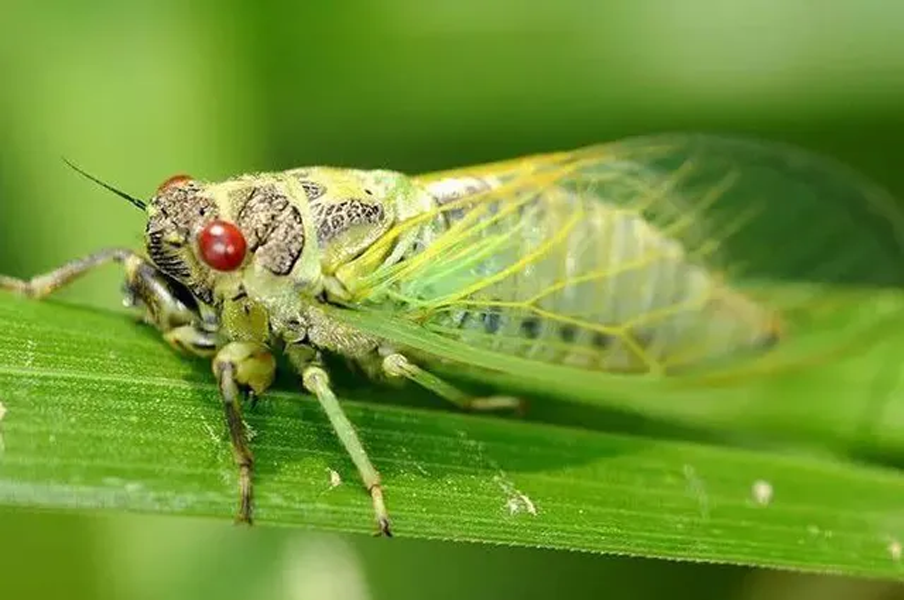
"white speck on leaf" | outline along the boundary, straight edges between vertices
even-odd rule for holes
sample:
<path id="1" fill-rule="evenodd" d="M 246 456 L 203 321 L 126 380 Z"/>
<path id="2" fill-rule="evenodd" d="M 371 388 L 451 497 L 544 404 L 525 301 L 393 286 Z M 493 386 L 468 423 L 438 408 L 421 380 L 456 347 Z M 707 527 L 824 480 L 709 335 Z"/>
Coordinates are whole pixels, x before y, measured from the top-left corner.
<path id="1" fill-rule="evenodd" d="M 334 488 L 342 484 L 342 480 L 340 474 L 336 471 L 328 467 L 330 487 Z"/>
<path id="2" fill-rule="evenodd" d="M 756 480 L 752 487 L 752 494 L 755 501 L 762 506 L 766 506 L 770 504 L 772 499 L 774 490 L 772 486 L 768 481 L 762 480 Z"/>
<path id="3" fill-rule="evenodd" d="M 223 460 L 225 451 L 224 438 L 217 434 L 213 427 L 209 423 L 205 417 L 201 416 L 201 422 L 213 443 L 213 446 L 217 456 Z M 224 483 L 228 485 L 232 484 L 232 479 L 235 475 L 236 471 L 233 467 L 230 460 L 230 467 L 221 470 L 221 478 Z"/>
<path id="4" fill-rule="evenodd" d="M 504 507 L 512 516 L 523 509 L 533 516 L 539 512 L 533 501 L 523 492 L 515 487 L 514 483 L 510 480 L 501 467 L 484 452 L 483 444 L 468 437 L 468 434 L 463 431 L 456 431 L 461 440 L 472 449 L 477 460 L 487 465 L 497 472 L 492 478 L 506 496 Z"/>
<path id="5" fill-rule="evenodd" d="M 5 416 L 7 412 L 7 410 L 5 406 L 1 401 L 0 403 L 0 421 L 2 421 Z"/>
<path id="6" fill-rule="evenodd" d="M 696 500 L 699 508 L 701 517 L 705 519 L 709 519 L 709 500 L 702 480 L 697 475 L 693 467 L 687 464 L 683 466 L 683 472 L 688 484 L 689 490 Z"/>
<path id="7" fill-rule="evenodd" d="M 213 440 L 217 447 L 219 447 L 221 440 L 212 427 L 204 417 L 201 418 L 204 427 L 208 433 L 211 439 Z"/>
<path id="8" fill-rule="evenodd" d="M 412 466 L 416 469 L 422 474 L 429 477 L 429 472 L 418 462 L 412 459 Z M 401 452 L 405 455 L 406 459 L 411 459 L 411 454 L 405 446 L 401 447 Z"/>
<path id="9" fill-rule="evenodd" d="M 538 514 L 536 508 L 530 498 L 524 494 L 519 492 L 518 496 L 521 501 L 525 507 L 528 513 L 532 515 Z"/>
<path id="10" fill-rule="evenodd" d="M 538 514 L 538 509 L 532 500 L 521 491 L 516 488 L 514 484 L 498 464 L 485 454 L 483 444 L 475 440 L 469 438 L 466 432 L 458 430 L 457 434 L 472 450 L 477 460 L 487 465 L 498 473 L 492 478 L 499 486 L 507 497 L 503 508 L 509 511 L 509 514 L 514 515 L 522 509 L 534 516 Z M 517 505 L 517 509 L 513 510 L 513 503 Z"/>
<path id="11" fill-rule="evenodd" d="M 507 501 L 506 505 L 509 511 L 509 515 L 513 515 L 520 511 L 520 504 L 517 499 L 511 498 Z"/>
<path id="12" fill-rule="evenodd" d="M 24 365 L 27 367 L 31 367 L 34 363 L 36 343 L 30 339 L 25 342 Z"/>
<path id="13" fill-rule="evenodd" d="M 533 502 L 526 494 L 515 488 L 514 484 L 507 478 L 504 472 L 500 471 L 494 476 L 494 480 L 504 492 L 507 497 L 505 507 L 511 516 L 523 510 L 535 517 L 538 513 L 537 508 Z"/>
<path id="14" fill-rule="evenodd" d="M 890 556 L 893 560 L 897 562 L 901 560 L 903 550 L 902 545 L 898 540 L 892 539 L 887 546 L 887 550 Z"/>

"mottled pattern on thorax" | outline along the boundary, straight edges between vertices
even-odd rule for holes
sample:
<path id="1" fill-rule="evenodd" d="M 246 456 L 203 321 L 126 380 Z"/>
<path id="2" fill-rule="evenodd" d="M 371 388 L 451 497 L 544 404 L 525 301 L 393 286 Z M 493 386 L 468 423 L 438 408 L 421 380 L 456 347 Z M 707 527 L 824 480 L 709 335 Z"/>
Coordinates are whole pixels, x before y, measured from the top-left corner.
<path id="1" fill-rule="evenodd" d="M 312 223 L 318 246 L 323 255 L 323 265 L 329 271 L 356 255 L 390 225 L 395 217 L 392 208 L 391 199 L 399 180 L 399 174 L 387 171 L 343 169 L 324 167 L 315 167 L 289 171 L 296 178 L 307 197 Z"/>
<path id="2" fill-rule="evenodd" d="M 369 203 L 364 200 L 356 198 L 350 198 L 331 203 L 316 202 L 311 205 L 312 215 L 316 223 L 317 240 L 321 245 L 325 245 L 343 233 L 356 226 L 363 225 L 373 225 L 381 223 L 386 218 L 383 206 L 377 203 Z"/>
<path id="3" fill-rule="evenodd" d="M 304 226 L 301 213 L 298 207 L 292 203 L 286 193 L 273 184 L 263 184 L 241 192 L 244 197 L 238 204 L 236 222 L 243 232 L 250 250 L 255 253 L 255 258 L 259 265 L 276 275 L 287 275 L 292 269 L 300 256 L 305 244 Z"/>

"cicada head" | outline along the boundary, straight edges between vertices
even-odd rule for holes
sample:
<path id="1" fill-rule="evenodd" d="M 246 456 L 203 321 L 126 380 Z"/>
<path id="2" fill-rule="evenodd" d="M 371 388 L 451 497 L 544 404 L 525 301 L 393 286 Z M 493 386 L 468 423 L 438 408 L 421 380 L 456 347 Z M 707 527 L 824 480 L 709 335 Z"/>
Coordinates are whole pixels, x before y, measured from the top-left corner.
<path id="1" fill-rule="evenodd" d="M 146 233 L 147 253 L 157 267 L 187 287 L 201 300 L 214 305 L 223 297 L 244 292 L 256 299 L 276 302 L 291 302 L 298 292 L 318 293 L 320 280 L 316 252 L 305 254 L 307 235 L 301 203 L 292 196 L 293 189 L 277 174 L 258 174 L 237 177 L 218 183 L 203 183 L 186 176 L 175 176 L 162 184 L 148 206 L 149 218 Z"/>
<path id="2" fill-rule="evenodd" d="M 211 303 L 218 272 L 230 272 L 241 268 L 245 260 L 247 245 L 244 235 L 236 225 L 227 220 L 221 220 L 216 202 L 206 194 L 204 186 L 187 176 L 180 175 L 169 179 L 161 185 L 147 206 L 148 220 L 145 235 L 146 248 L 149 258 L 161 271 L 187 287 L 202 301 Z"/>
<path id="3" fill-rule="evenodd" d="M 241 230 L 233 224 L 220 218 L 217 204 L 207 188 L 188 175 L 176 175 L 163 182 L 149 202 L 137 198 L 92 175 L 66 159 L 67 164 L 79 174 L 124 199 L 137 208 L 147 213 L 148 219 L 145 235 L 146 250 L 150 259 L 158 269 L 187 288 L 202 302 L 212 303 L 219 274 L 227 274 L 241 268 L 245 262 L 247 244 Z"/>

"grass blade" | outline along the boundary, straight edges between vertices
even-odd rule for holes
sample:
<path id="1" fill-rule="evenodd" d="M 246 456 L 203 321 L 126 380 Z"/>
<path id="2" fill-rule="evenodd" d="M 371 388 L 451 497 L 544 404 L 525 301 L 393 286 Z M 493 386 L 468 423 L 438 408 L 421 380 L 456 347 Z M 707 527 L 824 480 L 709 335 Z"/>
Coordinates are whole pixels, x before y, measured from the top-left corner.
<path id="1" fill-rule="evenodd" d="M 904 478 L 892 469 L 675 441 L 372 402 L 381 395 L 361 386 L 344 404 L 384 479 L 397 535 L 756 565 L 904 579 L 899 540 L 904 540 Z M 153 332 L 120 315 L 53 303 L 30 302 L 0 293 L 0 399 L 7 413 L 1 423 L 0 503 L 59 509 L 109 509 L 231 518 L 235 505 L 236 474 L 208 365 L 179 358 Z M 315 401 L 284 384 L 247 416 L 257 457 L 257 523 L 295 525 L 347 531 L 371 532 L 370 503 Z"/>

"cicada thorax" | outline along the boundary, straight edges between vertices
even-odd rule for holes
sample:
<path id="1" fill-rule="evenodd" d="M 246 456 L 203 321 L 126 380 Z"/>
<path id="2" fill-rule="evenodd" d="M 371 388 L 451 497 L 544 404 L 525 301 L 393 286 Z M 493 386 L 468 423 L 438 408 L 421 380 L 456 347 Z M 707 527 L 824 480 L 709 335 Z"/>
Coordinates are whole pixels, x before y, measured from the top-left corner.
<path id="1" fill-rule="evenodd" d="M 244 234 L 251 257 L 257 267 L 277 276 L 285 276 L 293 271 L 305 247 L 306 237 L 302 209 L 286 188 L 275 181 L 256 184 L 245 189 L 237 189 L 232 194 L 232 211 L 235 216 L 235 222 Z"/>
<path id="2" fill-rule="evenodd" d="M 262 305 L 278 322 L 297 319 L 301 299 L 318 297 L 333 271 L 379 238 L 393 224 L 397 214 L 403 217 L 413 210 L 405 192 L 413 187 L 408 179 L 392 172 L 313 167 L 279 172 L 249 174 L 214 183 L 198 181 L 184 175 L 172 178 L 159 188 L 149 206 L 147 248 L 151 259 L 164 271 L 193 291 L 203 302 L 219 308 L 237 298 Z"/>
<path id="3" fill-rule="evenodd" d="M 670 236 L 666 224 L 675 223 L 676 215 L 630 209 L 584 189 L 556 186 L 505 189 L 505 178 L 463 177 L 432 182 L 425 187 L 437 204 L 436 216 L 420 226 L 421 236 L 395 268 L 402 275 L 387 286 L 394 301 L 414 307 L 422 326 L 480 347 L 541 361 L 606 371 L 657 371 L 674 369 L 746 350 L 758 350 L 776 341 L 776 314 L 725 283 L 704 260 L 695 260 L 693 250 L 701 246 L 707 235 L 682 229 L 681 237 Z"/>

